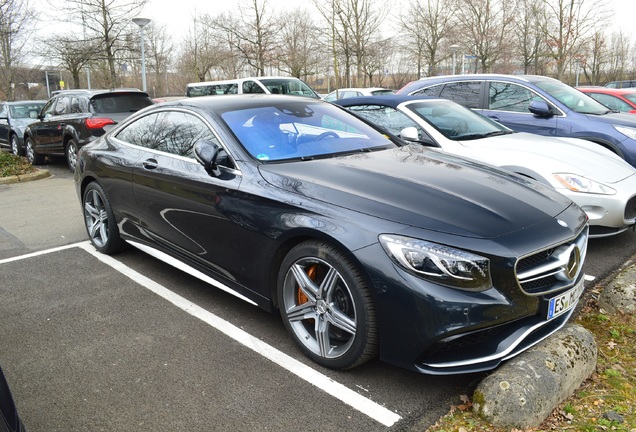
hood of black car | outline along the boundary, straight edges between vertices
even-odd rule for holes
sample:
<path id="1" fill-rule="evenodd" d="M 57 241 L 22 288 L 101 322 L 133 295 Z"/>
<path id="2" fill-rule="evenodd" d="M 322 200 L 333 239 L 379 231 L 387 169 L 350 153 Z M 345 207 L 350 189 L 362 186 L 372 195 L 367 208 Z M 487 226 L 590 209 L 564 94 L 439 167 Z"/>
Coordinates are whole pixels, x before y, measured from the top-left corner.
<path id="1" fill-rule="evenodd" d="M 409 146 L 401 148 L 327 159 L 276 164 L 263 164 L 260 171 L 266 180 L 275 186 L 309 198 L 406 225 L 457 235 L 484 238 L 494 238 L 553 218 L 572 204 L 569 199 L 541 185 L 471 161 L 427 150 L 420 146 Z"/>

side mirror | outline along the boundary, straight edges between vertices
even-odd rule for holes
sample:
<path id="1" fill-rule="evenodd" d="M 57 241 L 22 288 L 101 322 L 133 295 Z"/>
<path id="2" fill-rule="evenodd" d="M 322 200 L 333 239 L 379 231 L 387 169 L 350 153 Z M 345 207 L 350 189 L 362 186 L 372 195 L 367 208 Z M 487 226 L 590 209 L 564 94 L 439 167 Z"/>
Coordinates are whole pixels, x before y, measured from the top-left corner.
<path id="1" fill-rule="evenodd" d="M 546 118 L 551 117 L 555 114 L 551 110 L 548 104 L 542 100 L 537 101 L 532 101 L 529 107 L 529 111 L 533 114 L 539 117 L 543 117 Z"/>
<path id="2" fill-rule="evenodd" d="M 412 126 L 408 127 L 402 129 L 399 135 L 403 140 L 411 142 L 415 142 L 421 144 L 429 146 L 437 146 L 437 144 L 425 134 L 420 138 L 417 128 Z"/>
<path id="3" fill-rule="evenodd" d="M 414 127 L 405 127 L 407 128 L 403 128 L 400 132 L 400 137 L 405 140 L 410 141 L 418 141 L 419 138 L 417 129 Z"/>
<path id="4" fill-rule="evenodd" d="M 212 141 L 207 139 L 202 139 L 197 142 L 194 147 L 194 154 L 196 159 L 204 168 L 209 175 L 216 177 L 220 176 L 221 172 L 216 161 L 220 150 L 218 145 Z"/>

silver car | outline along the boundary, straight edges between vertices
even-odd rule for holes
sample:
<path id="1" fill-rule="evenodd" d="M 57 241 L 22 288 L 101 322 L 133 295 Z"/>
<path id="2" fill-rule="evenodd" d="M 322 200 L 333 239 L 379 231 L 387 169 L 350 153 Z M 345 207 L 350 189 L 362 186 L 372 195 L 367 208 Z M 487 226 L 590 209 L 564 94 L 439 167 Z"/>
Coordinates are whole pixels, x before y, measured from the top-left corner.
<path id="1" fill-rule="evenodd" d="M 575 202 L 588 214 L 590 226 L 590 237 L 602 237 L 618 234 L 636 223 L 636 169 L 612 152 L 591 142 L 579 139 L 548 137 L 532 134 L 515 132 L 496 122 L 448 100 L 397 95 L 341 99 L 335 103 L 385 128 L 390 132 L 407 140 L 438 148 L 446 152 L 471 158 L 478 161 L 503 168 L 550 186 Z"/>

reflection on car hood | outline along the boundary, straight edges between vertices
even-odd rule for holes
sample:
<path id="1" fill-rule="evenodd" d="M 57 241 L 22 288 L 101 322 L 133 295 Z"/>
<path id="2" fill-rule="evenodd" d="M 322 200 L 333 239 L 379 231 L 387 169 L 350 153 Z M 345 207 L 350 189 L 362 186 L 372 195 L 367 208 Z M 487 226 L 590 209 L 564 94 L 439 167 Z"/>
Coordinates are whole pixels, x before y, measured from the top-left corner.
<path id="1" fill-rule="evenodd" d="M 599 121 L 611 124 L 621 125 L 636 128 L 636 119 L 634 114 L 624 113 L 609 113 L 602 115 L 587 115 L 591 122 L 597 122 Z"/>
<path id="2" fill-rule="evenodd" d="M 403 224 L 456 235 L 485 238 L 497 237 L 555 217 L 572 203 L 567 198 L 534 182 L 529 182 L 498 170 L 488 168 L 478 163 L 428 150 L 420 146 L 406 146 L 398 149 L 309 161 L 280 164 L 266 164 L 261 166 L 261 173 L 267 181 L 278 187 L 310 198 Z"/>
<path id="3" fill-rule="evenodd" d="M 15 127 L 17 127 L 23 129 L 30 124 L 36 121 L 38 121 L 38 119 L 26 118 L 11 118 L 11 124 Z"/>
<path id="4" fill-rule="evenodd" d="M 498 166 L 511 166 L 516 165 L 528 167 L 545 176 L 550 176 L 554 173 L 569 173 L 582 175 L 587 178 L 607 184 L 615 183 L 635 174 L 636 169 L 610 151 L 594 143 L 576 138 L 565 138 L 547 137 L 526 133 L 516 133 L 506 135 L 496 136 L 478 140 L 461 142 L 467 151 L 461 155 L 474 158 Z"/>

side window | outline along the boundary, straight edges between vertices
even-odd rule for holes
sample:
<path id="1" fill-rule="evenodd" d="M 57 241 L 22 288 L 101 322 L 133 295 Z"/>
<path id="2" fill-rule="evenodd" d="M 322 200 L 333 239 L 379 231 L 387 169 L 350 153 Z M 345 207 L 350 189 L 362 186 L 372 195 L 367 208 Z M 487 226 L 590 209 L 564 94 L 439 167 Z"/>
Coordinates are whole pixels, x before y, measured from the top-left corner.
<path id="1" fill-rule="evenodd" d="M 5 117 L 8 115 L 8 108 L 6 104 L 0 104 L 0 116 Z"/>
<path id="2" fill-rule="evenodd" d="M 415 127 L 418 131 L 418 136 L 421 138 L 425 133 L 418 124 L 403 113 L 394 109 L 395 108 L 377 105 L 361 105 L 347 108 L 351 111 L 374 123 L 383 127 L 396 136 L 400 136 L 401 131 L 407 127 Z"/>
<path id="3" fill-rule="evenodd" d="M 194 158 L 193 148 L 195 143 L 201 139 L 207 139 L 216 141 L 215 136 L 203 121 L 192 115 L 183 112 L 167 111 L 159 114 L 154 129 L 154 138 L 153 149 L 170 153 L 181 156 Z"/>
<path id="4" fill-rule="evenodd" d="M 541 99 L 531 91 L 519 85 L 511 83 L 491 82 L 489 86 L 489 92 L 488 109 L 504 111 L 529 113 L 529 107 L 531 102 L 536 98 Z"/>
<path id="5" fill-rule="evenodd" d="M 80 113 L 87 112 L 87 104 L 86 104 L 84 99 L 76 97 L 71 98 L 71 112 L 74 113 Z"/>
<path id="6" fill-rule="evenodd" d="M 154 144 L 154 126 L 157 120 L 158 114 L 152 114 L 143 117 L 130 124 L 116 134 L 116 138 L 130 144 L 148 148 L 153 148 Z"/>
<path id="7" fill-rule="evenodd" d="M 244 82 L 243 81 L 242 89 L 243 93 L 247 94 L 250 93 L 265 93 L 263 89 L 261 88 L 259 84 L 254 81 L 249 80 Z"/>
<path id="8" fill-rule="evenodd" d="M 43 116 L 48 118 L 54 115 L 54 110 L 56 106 L 58 98 L 55 98 L 46 103 L 47 104 L 43 107 L 42 112 Z"/>
<path id="9" fill-rule="evenodd" d="M 438 84 L 440 85 L 434 85 L 434 86 L 418 90 L 412 93 L 414 95 L 428 96 L 435 97 L 439 97 L 441 91 L 444 86 L 443 84 Z"/>
<path id="10" fill-rule="evenodd" d="M 67 96 L 66 97 L 62 97 L 58 98 L 55 107 L 53 114 L 54 115 L 62 115 L 69 114 L 71 111 L 71 98 Z"/>
<path id="11" fill-rule="evenodd" d="M 446 84 L 442 90 L 439 97 L 451 100 L 464 106 L 470 108 L 479 108 L 479 101 L 481 85 L 481 82 L 477 81 L 473 82 L 459 82 Z"/>

